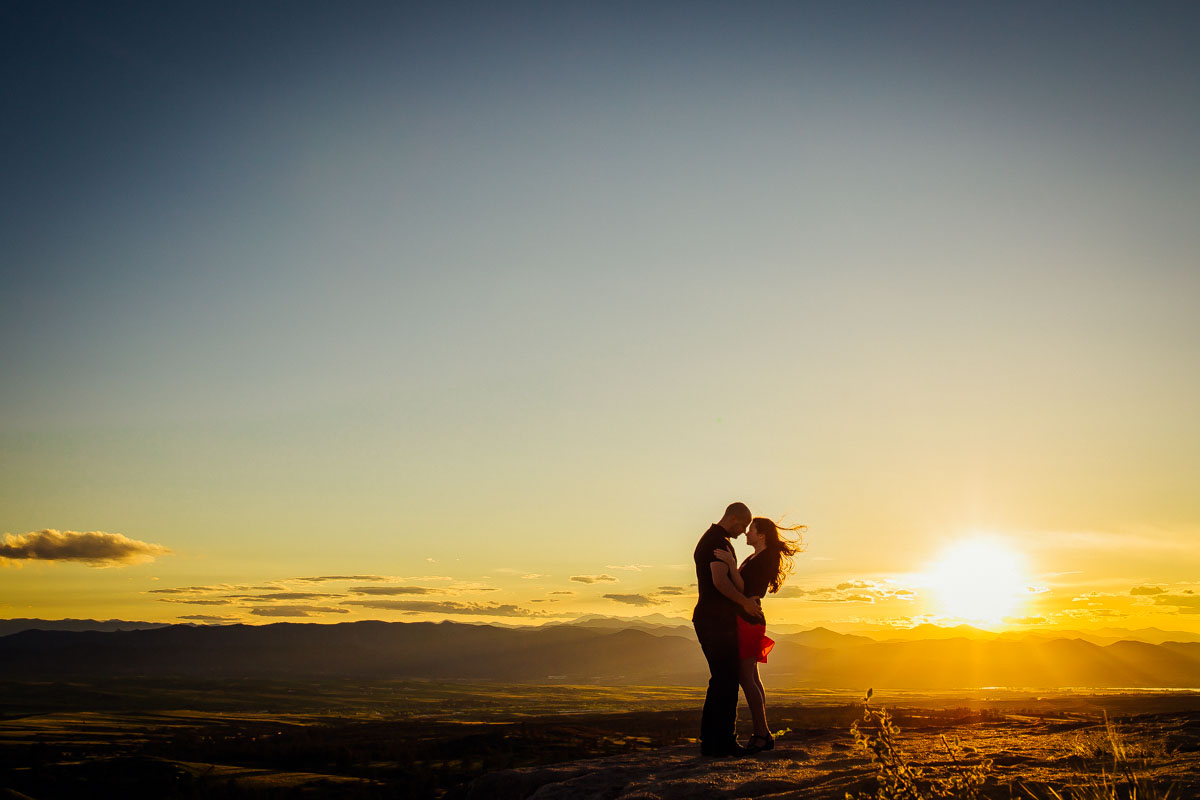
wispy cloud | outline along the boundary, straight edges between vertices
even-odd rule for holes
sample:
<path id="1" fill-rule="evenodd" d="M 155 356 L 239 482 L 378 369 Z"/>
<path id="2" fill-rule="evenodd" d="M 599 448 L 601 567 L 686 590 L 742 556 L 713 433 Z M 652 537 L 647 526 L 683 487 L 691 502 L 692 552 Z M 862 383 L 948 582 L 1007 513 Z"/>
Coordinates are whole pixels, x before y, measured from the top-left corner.
<path id="1" fill-rule="evenodd" d="M 1167 590 L 1163 587 L 1157 586 L 1144 585 L 1131 588 L 1129 594 L 1135 596 L 1151 596 L 1164 594 Z"/>
<path id="2" fill-rule="evenodd" d="M 655 592 L 654 594 L 660 596 L 680 596 L 690 594 L 690 591 L 684 587 L 680 586 L 660 586 Z"/>
<path id="3" fill-rule="evenodd" d="M 238 619 L 237 617 L 200 614 L 192 614 L 190 615 L 180 615 L 177 619 L 206 623 L 221 623 L 235 621 Z"/>
<path id="4" fill-rule="evenodd" d="M 554 616 L 547 613 L 524 608 L 510 604 L 464 602 L 450 601 L 391 600 L 345 600 L 342 605 L 352 605 L 373 609 L 402 611 L 408 613 L 424 613 L 454 615 L 515 617 L 537 617 Z"/>
<path id="5" fill-rule="evenodd" d="M 852 580 L 839 583 L 834 586 L 809 589 L 793 586 L 784 586 L 776 596 L 783 598 L 801 598 L 812 602 L 831 603 L 875 603 L 882 600 L 899 600 L 906 601 L 913 600 L 917 595 L 914 590 L 894 585 L 888 581 Z"/>
<path id="6" fill-rule="evenodd" d="M 224 592 L 269 591 L 285 588 L 278 582 L 268 582 L 268 585 L 249 585 L 219 584 L 200 586 L 174 587 L 148 590 L 148 593 L 163 594 L 206 594 Z"/>
<path id="7" fill-rule="evenodd" d="M 619 582 L 617 578 L 606 574 L 599 575 L 581 575 L 571 576 L 568 580 L 588 584 L 592 584 L 600 582 Z"/>
<path id="8" fill-rule="evenodd" d="M 1180 614 L 1200 614 L 1200 596 L 1190 591 L 1186 591 L 1182 594 L 1168 594 L 1158 595 L 1154 597 L 1155 604 L 1165 606 L 1174 606 Z"/>
<path id="9" fill-rule="evenodd" d="M 313 583 L 337 581 L 385 581 L 390 579 L 385 576 L 373 575 L 329 575 L 325 576 L 311 576 L 291 578 L 288 581 L 299 582 L 308 582 Z"/>
<path id="10" fill-rule="evenodd" d="M 21 534 L 5 534 L 3 542 L 0 546 L 0 560 L 22 561 L 27 560 L 60 561 L 76 561 L 99 567 L 148 562 L 161 555 L 170 554 L 170 550 L 163 546 L 131 539 L 122 534 L 97 531 L 83 532 L 45 529 Z"/>
<path id="11" fill-rule="evenodd" d="M 161 602 L 165 602 L 198 605 L 228 605 L 232 604 L 232 600 L 225 598 L 191 598 L 169 597 L 162 597 L 156 599 Z"/>
<path id="12" fill-rule="evenodd" d="M 236 594 L 223 596 L 231 599 L 254 600 L 265 600 L 269 601 L 280 600 L 316 600 L 330 598 L 345 597 L 345 594 L 337 593 L 297 592 L 275 592 L 262 594 Z"/>
<path id="13" fill-rule="evenodd" d="M 512 575 L 518 575 L 523 579 L 534 579 L 548 577 L 547 575 L 540 573 L 536 573 L 514 568 L 503 567 L 490 570 L 496 574 Z"/>
<path id="14" fill-rule="evenodd" d="M 281 605 L 277 606 L 253 607 L 248 609 L 251 614 L 258 616 L 305 617 L 330 613 L 341 614 L 349 613 L 348 609 L 333 607 L 302 605 Z"/>
<path id="15" fill-rule="evenodd" d="M 619 603 L 637 606 L 647 606 L 659 604 L 663 601 L 661 601 L 642 594 L 605 594 L 603 597 Z"/>
<path id="16" fill-rule="evenodd" d="M 640 572 L 644 569 L 648 568 L 652 565 L 636 564 L 630 564 L 626 565 L 606 565 L 606 569 L 621 571 L 627 571 Z"/>
<path id="17" fill-rule="evenodd" d="M 416 586 L 382 586 L 378 587 L 352 587 L 347 590 L 353 594 L 359 594 L 379 596 L 414 595 L 422 595 L 426 594 L 437 593 L 439 590 Z"/>
<path id="18" fill-rule="evenodd" d="M 1132 532 L 1102 531 L 1078 531 L 1056 532 L 1052 535 L 1038 536 L 1030 539 L 1026 548 L 1033 550 L 1103 551 L 1164 553 L 1182 551 L 1192 552 L 1194 545 L 1192 536 L 1177 532 L 1149 530 Z"/>

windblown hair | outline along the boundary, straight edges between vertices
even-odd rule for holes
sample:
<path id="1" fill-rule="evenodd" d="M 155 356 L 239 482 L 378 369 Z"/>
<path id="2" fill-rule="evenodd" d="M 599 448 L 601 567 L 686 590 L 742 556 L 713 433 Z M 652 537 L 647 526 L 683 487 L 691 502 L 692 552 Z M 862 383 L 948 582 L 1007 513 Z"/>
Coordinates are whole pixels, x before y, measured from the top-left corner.
<path id="1" fill-rule="evenodd" d="M 794 569 L 794 556 L 805 548 L 802 533 L 808 529 L 806 525 L 780 526 L 769 518 L 757 517 L 752 522 L 758 532 L 766 538 L 765 551 L 775 559 L 776 568 L 774 576 L 768 586 L 769 593 L 777 593 L 782 586 L 786 578 Z M 795 538 L 785 538 L 780 531 L 787 531 L 796 533 Z"/>

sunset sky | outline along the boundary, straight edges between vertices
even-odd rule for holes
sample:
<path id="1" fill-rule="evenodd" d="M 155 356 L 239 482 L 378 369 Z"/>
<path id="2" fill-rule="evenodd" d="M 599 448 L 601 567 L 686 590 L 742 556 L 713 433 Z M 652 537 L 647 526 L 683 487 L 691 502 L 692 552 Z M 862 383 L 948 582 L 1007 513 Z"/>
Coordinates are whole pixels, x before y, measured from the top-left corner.
<path id="1" fill-rule="evenodd" d="M 691 548 L 729 501 L 809 530 L 793 578 L 765 607 L 772 622 L 842 626 L 971 620 L 984 627 L 1200 629 L 1200 4 L 1188 3 L 224 3 L 21 2 L 0 7 L 0 617 L 208 621 L 440 620 L 534 624 L 586 614 L 689 616 L 694 597 Z M 1003 596 L 978 608 L 964 606 L 962 582 Z"/>

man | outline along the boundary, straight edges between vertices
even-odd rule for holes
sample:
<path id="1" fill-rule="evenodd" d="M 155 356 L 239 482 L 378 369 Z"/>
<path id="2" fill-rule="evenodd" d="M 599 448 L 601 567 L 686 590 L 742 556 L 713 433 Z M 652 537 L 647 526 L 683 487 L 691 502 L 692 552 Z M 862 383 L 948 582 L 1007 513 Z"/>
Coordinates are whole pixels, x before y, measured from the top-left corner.
<path id="1" fill-rule="evenodd" d="M 729 568 L 714 555 L 714 550 L 723 549 L 733 553 L 729 540 L 744 534 L 753 517 L 745 504 L 736 502 L 729 505 L 720 521 L 709 528 L 700 539 L 694 553 L 699 598 L 693 613 L 692 621 L 710 670 L 710 676 L 701 721 L 701 751 L 703 755 L 716 757 L 745 755 L 751 752 L 737 744 L 735 730 L 739 685 L 738 675 L 739 663 L 736 620 L 739 608 L 756 617 L 762 614 L 757 602 L 749 599 L 736 589 L 729 576 Z"/>

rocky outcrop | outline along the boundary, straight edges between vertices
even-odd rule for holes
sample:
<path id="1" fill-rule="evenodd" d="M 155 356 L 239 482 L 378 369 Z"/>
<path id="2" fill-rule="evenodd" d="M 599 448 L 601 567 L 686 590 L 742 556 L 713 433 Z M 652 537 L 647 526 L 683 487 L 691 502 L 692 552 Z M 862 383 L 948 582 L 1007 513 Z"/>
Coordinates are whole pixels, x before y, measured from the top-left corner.
<path id="1" fill-rule="evenodd" d="M 685 798 L 803 798 L 841 800 L 847 791 L 865 790 L 874 783 L 867 761 L 849 748 L 849 736 L 830 734 L 802 740 L 780 740 L 774 750 L 742 758 L 702 758 L 696 745 L 683 745 L 654 751 L 540 767 L 499 771 L 482 776 L 471 785 L 468 795 L 469 800 L 633 800 L 681 800 Z"/>
<path id="2" fill-rule="evenodd" d="M 990 799 L 1026 796 L 1025 788 L 1047 797 L 1051 788 L 1061 793 L 1072 787 L 1095 785 L 1127 770 L 1143 785 L 1137 796 L 1143 796 L 1146 784 L 1173 797 L 1200 797 L 1200 711 L 1142 715 L 1120 721 L 1111 731 L 1093 719 L 1047 720 L 1016 716 L 969 726 L 923 726 L 902 732 L 897 744 L 909 760 L 925 768 L 929 776 L 948 775 L 954 764 L 968 765 L 989 758 L 994 764 L 983 794 Z M 681 800 L 685 798 L 754 798 L 758 800 L 843 800 L 847 794 L 875 793 L 875 771 L 861 751 L 855 749 L 847 731 L 797 731 L 777 740 L 776 749 L 741 759 L 702 758 L 693 744 L 548 766 L 498 771 L 478 778 L 469 786 L 468 800 Z M 1119 771 L 1113 771 L 1113 738 L 1129 759 Z M 952 761 L 946 749 L 952 742 L 957 751 Z"/>

